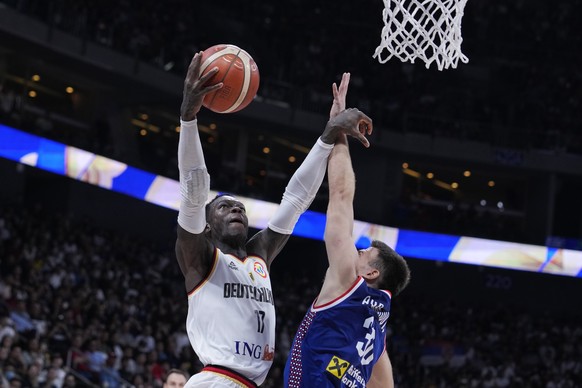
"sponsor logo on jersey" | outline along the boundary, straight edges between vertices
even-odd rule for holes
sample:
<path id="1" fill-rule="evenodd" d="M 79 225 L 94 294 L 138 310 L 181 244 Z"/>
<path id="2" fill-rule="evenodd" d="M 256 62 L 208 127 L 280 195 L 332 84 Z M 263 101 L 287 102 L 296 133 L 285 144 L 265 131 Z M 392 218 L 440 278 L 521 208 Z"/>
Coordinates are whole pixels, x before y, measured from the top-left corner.
<path id="1" fill-rule="evenodd" d="M 232 260 L 227 267 L 233 270 L 238 270 L 238 268 L 234 262 Z"/>
<path id="2" fill-rule="evenodd" d="M 275 349 L 267 344 L 263 345 L 265 346 L 258 345 L 244 341 L 234 341 L 234 354 L 251 358 L 259 360 L 270 361 L 274 360 L 274 355 Z"/>
<path id="3" fill-rule="evenodd" d="M 270 348 L 268 344 L 267 343 L 264 347 L 264 353 L 262 359 L 266 361 L 273 361 L 274 357 L 274 349 L 272 350 L 270 350 Z"/>
<path id="4" fill-rule="evenodd" d="M 224 283 L 223 298 L 229 298 L 248 299 L 266 303 L 274 305 L 273 295 L 271 290 L 265 287 L 257 287 L 252 285 L 237 283 Z"/>
<path id="5" fill-rule="evenodd" d="M 267 273 L 262 264 L 263 263 L 257 262 L 255 262 L 254 265 L 254 272 L 256 273 L 263 278 L 265 278 L 267 277 Z"/>
<path id="6" fill-rule="evenodd" d="M 345 387 L 362 388 L 366 388 L 366 382 L 359 369 L 351 365 L 350 365 L 347 371 L 344 375 L 341 380 Z"/>
<path id="7" fill-rule="evenodd" d="M 350 363 L 336 356 L 333 356 L 328 365 L 326 369 L 327 372 L 331 373 L 331 374 L 341 380 L 350 365 Z"/>

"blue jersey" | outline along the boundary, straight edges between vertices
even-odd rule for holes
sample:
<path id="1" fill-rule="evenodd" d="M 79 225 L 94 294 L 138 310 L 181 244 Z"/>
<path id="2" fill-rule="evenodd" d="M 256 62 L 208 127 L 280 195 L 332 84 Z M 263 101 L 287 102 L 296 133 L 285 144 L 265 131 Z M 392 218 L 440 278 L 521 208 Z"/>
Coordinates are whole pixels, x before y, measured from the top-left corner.
<path id="1" fill-rule="evenodd" d="M 306 314 L 296 334 L 284 371 L 285 387 L 293 388 L 356 387 L 365 387 L 371 376 L 373 367 L 385 349 L 386 333 L 386 322 L 389 316 L 391 297 L 389 292 L 368 287 L 364 279 L 360 277 L 348 291 L 331 302 L 318 306 L 315 301 Z"/>

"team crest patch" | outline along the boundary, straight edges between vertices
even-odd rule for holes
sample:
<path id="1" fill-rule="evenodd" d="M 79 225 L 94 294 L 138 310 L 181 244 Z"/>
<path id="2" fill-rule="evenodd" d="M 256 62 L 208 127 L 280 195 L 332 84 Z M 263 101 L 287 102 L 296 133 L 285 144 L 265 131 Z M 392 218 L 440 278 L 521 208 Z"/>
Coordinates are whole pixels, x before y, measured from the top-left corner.
<path id="1" fill-rule="evenodd" d="M 256 273 L 263 278 L 265 278 L 267 277 L 267 273 L 264 268 L 262 264 L 259 262 L 255 262 L 254 265 L 254 272 Z"/>
<path id="2" fill-rule="evenodd" d="M 350 365 L 349 362 L 346 361 L 336 356 L 333 356 L 326 369 L 327 372 L 331 373 L 331 374 L 339 379 L 341 379 Z"/>

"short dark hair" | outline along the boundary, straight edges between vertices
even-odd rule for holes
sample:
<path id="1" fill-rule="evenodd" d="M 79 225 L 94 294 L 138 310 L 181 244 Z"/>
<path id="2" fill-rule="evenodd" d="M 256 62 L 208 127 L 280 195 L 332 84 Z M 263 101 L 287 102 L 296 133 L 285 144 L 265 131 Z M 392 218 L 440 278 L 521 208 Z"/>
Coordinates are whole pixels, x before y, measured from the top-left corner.
<path id="1" fill-rule="evenodd" d="M 168 370 L 166 374 L 165 373 L 164 383 L 166 382 L 168 377 L 172 374 L 174 373 L 182 375 L 185 377 L 186 381 L 188 381 L 189 377 L 187 373 L 181 369 L 173 368 L 169 370 Z"/>
<path id="2" fill-rule="evenodd" d="M 230 196 L 236 198 L 233 194 L 227 193 L 218 193 L 214 198 L 205 205 L 205 214 L 207 221 L 209 218 L 209 214 L 212 204 L 218 200 L 220 198 L 224 196 Z"/>
<path id="3" fill-rule="evenodd" d="M 391 292 L 392 296 L 396 296 L 406 288 L 410 281 L 410 270 L 404 258 L 386 244 L 375 239 L 371 244 L 372 247 L 378 249 L 379 253 L 377 258 L 370 264 L 375 268 L 379 270 L 380 276 L 376 284 L 378 289 L 387 290 Z"/>

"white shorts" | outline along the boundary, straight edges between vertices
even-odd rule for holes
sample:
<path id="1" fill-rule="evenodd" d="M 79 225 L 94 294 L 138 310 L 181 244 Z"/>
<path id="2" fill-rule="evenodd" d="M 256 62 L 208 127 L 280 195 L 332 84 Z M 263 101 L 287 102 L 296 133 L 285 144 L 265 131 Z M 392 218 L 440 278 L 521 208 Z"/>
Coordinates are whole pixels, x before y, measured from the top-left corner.
<path id="1" fill-rule="evenodd" d="M 192 376 L 183 387 L 186 388 L 253 388 L 257 386 L 245 381 L 241 378 L 233 374 L 226 372 L 204 370 Z"/>

